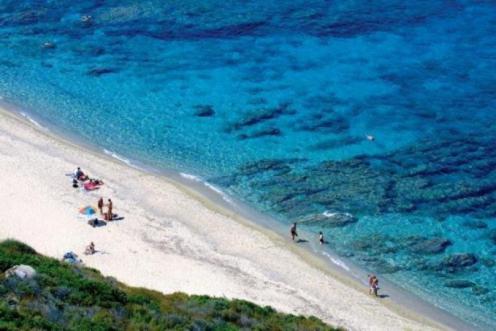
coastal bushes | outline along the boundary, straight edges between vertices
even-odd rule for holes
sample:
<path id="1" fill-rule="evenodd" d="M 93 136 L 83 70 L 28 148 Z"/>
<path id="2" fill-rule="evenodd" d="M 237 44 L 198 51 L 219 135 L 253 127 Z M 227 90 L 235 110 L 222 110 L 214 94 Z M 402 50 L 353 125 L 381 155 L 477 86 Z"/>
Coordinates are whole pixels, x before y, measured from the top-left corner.
<path id="1" fill-rule="evenodd" d="M 158 292 L 141 288 L 128 287 L 112 278 L 104 277 L 94 269 L 70 265 L 40 255 L 27 245 L 11 240 L 0 242 L 0 330 L 170 330 L 335 330 L 314 317 L 297 316 L 279 313 L 270 307 L 262 307 L 243 300 L 232 300 L 176 293 L 165 295 Z M 21 279 L 14 276 L 5 277 L 4 272 L 15 265 L 24 264 L 32 266 L 38 272 L 33 279 Z"/>

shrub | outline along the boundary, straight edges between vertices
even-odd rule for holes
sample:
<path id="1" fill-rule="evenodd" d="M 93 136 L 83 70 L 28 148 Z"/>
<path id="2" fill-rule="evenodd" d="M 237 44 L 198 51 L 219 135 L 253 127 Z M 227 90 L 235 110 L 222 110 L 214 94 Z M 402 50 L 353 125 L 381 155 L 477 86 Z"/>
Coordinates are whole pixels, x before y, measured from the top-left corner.
<path id="1" fill-rule="evenodd" d="M 13 277 L 0 279 L 0 330 L 89 330 L 93 331 L 122 330 L 227 330 L 335 330 L 314 317 L 310 318 L 279 313 L 270 307 L 261 307 L 243 300 L 229 300 L 204 296 L 189 296 L 183 293 L 164 295 L 158 292 L 140 288 L 132 288 L 120 283 L 112 278 L 104 278 L 97 270 L 64 264 L 56 260 L 41 256 L 28 246 L 10 239 L 0 243 L 0 270 L 4 271 L 17 264 L 29 264 L 37 270 L 37 276 L 31 280 L 20 280 Z"/>

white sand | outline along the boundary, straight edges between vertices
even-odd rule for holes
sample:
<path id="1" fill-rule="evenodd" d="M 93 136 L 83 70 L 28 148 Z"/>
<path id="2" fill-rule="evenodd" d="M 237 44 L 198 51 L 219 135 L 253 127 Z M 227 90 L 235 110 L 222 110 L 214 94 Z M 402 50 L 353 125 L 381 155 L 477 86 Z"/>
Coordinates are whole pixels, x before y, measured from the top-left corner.
<path id="1" fill-rule="evenodd" d="M 366 288 L 358 288 L 340 279 L 324 264 L 284 238 L 212 205 L 178 184 L 166 179 L 139 171 L 45 133 L 10 113 L 0 110 L 0 239 L 14 238 L 32 246 L 40 253 L 59 258 L 69 249 L 81 255 L 85 264 L 130 285 L 144 287 L 168 293 L 176 291 L 244 299 L 263 305 L 270 305 L 281 311 L 295 314 L 314 315 L 331 324 L 355 330 L 429 330 L 443 327 L 403 309 L 393 308 L 389 299 L 376 299 L 369 296 Z M 113 198 L 115 212 L 126 218 L 99 228 L 91 228 L 78 213 L 79 208 L 88 204 L 95 206 L 99 196 Z M 90 175 L 104 179 L 105 185 L 97 192 L 88 193 L 71 187 L 70 178 L 64 175 L 73 171 L 78 164 Z M 90 256 L 83 256 L 84 247 L 93 240 L 100 253 Z"/>

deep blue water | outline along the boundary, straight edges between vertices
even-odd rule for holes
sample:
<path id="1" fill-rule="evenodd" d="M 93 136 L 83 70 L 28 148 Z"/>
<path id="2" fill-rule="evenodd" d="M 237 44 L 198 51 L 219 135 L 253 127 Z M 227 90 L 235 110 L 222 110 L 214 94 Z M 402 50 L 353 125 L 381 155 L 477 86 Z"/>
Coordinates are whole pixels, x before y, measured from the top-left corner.
<path id="1" fill-rule="evenodd" d="M 289 1 L 162 1 L 0 1 L 0 94 L 4 101 L 24 108 L 37 118 L 111 152 L 159 168 L 170 168 L 197 175 L 287 224 L 297 219 L 308 231 L 324 231 L 334 251 L 382 275 L 465 320 L 483 328 L 496 328 L 496 110 L 496 3 L 489 1 Z"/>

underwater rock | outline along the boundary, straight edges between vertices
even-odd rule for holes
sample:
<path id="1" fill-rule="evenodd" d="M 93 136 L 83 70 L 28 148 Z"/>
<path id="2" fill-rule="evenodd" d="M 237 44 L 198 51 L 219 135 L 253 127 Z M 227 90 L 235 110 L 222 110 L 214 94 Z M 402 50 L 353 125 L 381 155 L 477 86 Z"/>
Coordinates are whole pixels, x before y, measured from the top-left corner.
<path id="1" fill-rule="evenodd" d="M 491 241 L 495 244 L 496 244 L 496 229 L 494 229 L 489 232 L 489 237 Z"/>
<path id="2" fill-rule="evenodd" d="M 473 265 L 477 263 L 478 261 L 477 257 L 471 253 L 460 253 L 458 254 L 454 254 L 447 257 L 442 261 L 441 266 L 449 272 L 456 272 L 465 268 Z"/>
<path id="3" fill-rule="evenodd" d="M 343 117 L 334 113 L 323 115 L 319 114 L 296 125 L 297 129 L 302 131 L 319 132 L 334 133 L 338 134 L 343 132 L 349 128 L 349 124 L 347 120 Z"/>
<path id="4" fill-rule="evenodd" d="M 465 280 L 450 280 L 452 281 L 445 282 L 444 285 L 445 287 L 454 288 L 459 288 L 457 289 L 472 287 L 476 286 L 477 285 L 473 282 Z"/>
<path id="5" fill-rule="evenodd" d="M 253 105 L 260 105 L 267 104 L 267 100 L 266 99 L 262 97 L 258 97 L 258 98 L 249 99 L 248 104 Z"/>
<path id="6" fill-rule="evenodd" d="M 418 254 L 438 254 L 444 252 L 445 249 L 453 243 L 449 240 L 444 238 L 433 238 L 429 239 L 425 238 L 420 238 L 410 247 L 412 251 Z"/>
<path id="7" fill-rule="evenodd" d="M 250 134 L 242 134 L 237 137 L 241 140 L 258 138 L 266 136 L 279 136 L 281 135 L 281 131 L 279 129 L 275 128 L 268 128 L 257 131 L 256 131 Z"/>
<path id="8" fill-rule="evenodd" d="M 494 267 L 496 265 L 496 261 L 492 259 L 488 258 L 482 258 L 481 261 L 481 263 L 485 266 L 489 268 Z"/>
<path id="9" fill-rule="evenodd" d="M 209 105 L 197 105 L 193 107 L 196 109 L 195 114 L 195 116 L 200 117 L 210 117 L 214 115 L 215 115 L 215 110 L 214 112 L 213 106 Z"/>
<path id="10" fill-rule="evenodd" d="M 472 291 L 474 295 L 482 295 L 486 294 L 490 292 L 489 289 L 486 288 L 478 285 L 476 285 L 472 287 Z"/>
<path id="11" fill-rule="evenodd" d="M 107 74 L 116 73 L 117 71 L 117 69 L 111 68 L 94 68 L 87 71 L 87 75 L 95 77 L 98 77 Z"/>
<path id="12" fill-rule="evenodd" d="M 469 228 L 474 229 L 482 229 L 487 228 L 487 224 L 484 222 L 476 220 L 472 220 L 474 221 L 467 221 L 463 223 L 463 225 Z"/>
<path id="13" fill-rule="evenodd" d="M 311 215 L 304 218 L 300 222 L 308 224 L 317 224 L 323 227 L 343 227 L 357 222 L 359 220 L 352 215 L 348 213 L 341 213 L 335 212 L 337 213 L 323 212 L 325 213 Z"/>
<path id="14" fill-rule="evenodd" d="M 227 130 L 228 132 L 235 131 L 239 130 L 243 128 L 253 126 L 266 121 L 271 120 L 283 115 L 293 114 L 294 112 L 289 109 L 289 104 L 285 103 L 273 108 L 267 108 L 261 109 L 244 114 L 242 118 L 236 122 L 232 123 Z"/>
<path id="15" fill-rule="evenodd" d="M 286 163 L 286 161 L 282 160 L 277 160 L 264 159 L 257 161 L 243 165 L 243 166 L 239 167 L 239 172 L 241 175 L 248 176 L 264 172 L 273 171 L 279 173 L 285 173 L 291 171 L 291 169 Z"/>
<path id="16" fill-rule="evenodd" d="M 395 273 L 403 269 L 400 266 L 396 265 L 384 260 L 380 259 L 377 262 L 373 263 L 373 267 L 381 273 L 384 274 L 390 274 Z"/>

